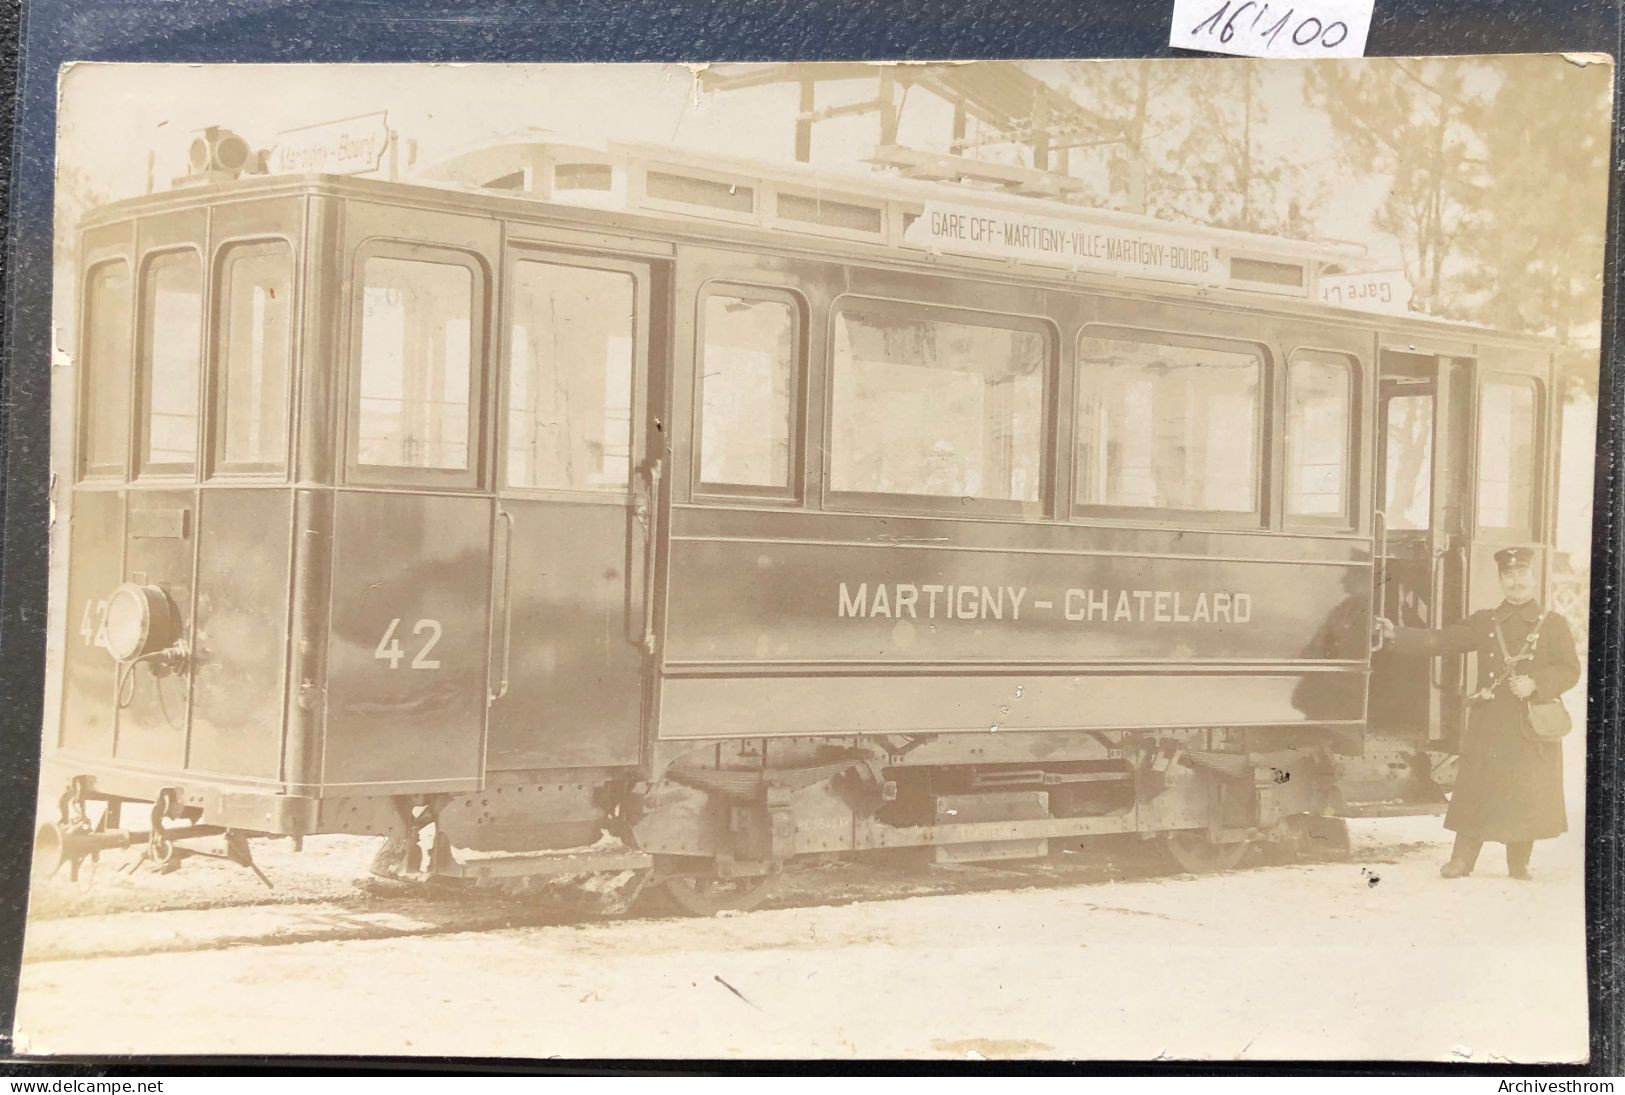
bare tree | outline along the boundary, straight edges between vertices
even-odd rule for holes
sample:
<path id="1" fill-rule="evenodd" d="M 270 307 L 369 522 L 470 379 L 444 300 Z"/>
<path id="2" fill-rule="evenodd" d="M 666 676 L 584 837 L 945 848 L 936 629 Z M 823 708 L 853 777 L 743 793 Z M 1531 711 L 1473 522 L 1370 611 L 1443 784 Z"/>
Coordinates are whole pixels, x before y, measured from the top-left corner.
<path id="1" fill-rule="evenodd" d="M 1448 268 L 1474 224 L 1484 180 L 1483 124 L 1488 101 L 1478 86 L 1486 83 L 1482 67 L 1451 59 L 1313 66 L 1306 77 L 1306 99 L 1323 111 L 1339 140 L 1339 159 L 1346 170 L 1359 175 L 1387 177 L 1391 183 L 1372 224 L 1397 238 L 1415 291 L 1414 305 L 1420 310 L 1441 315 L 1460 315 L 1462 306 Z"/>
<path id="2" fill-rule="evenodd" d="M 1607 185 L 1609 82 L 1606 66 L 1580 66 L 1557 57 L 1513 57 L 1497 64 L 1499 82 L 1488 107 L 1496 123 L 1486 128 L 1486 183 L 1479 191 L 1478 229 L 1464 248 L 1473 264 L 1461 280 L 1478 305 L 1476 318 L 1497 327 L 1552 333 L 1566 350 L 1560 354 L 1572 390 L 1596 390 L 1596 346 L 1589 335 L 1599 317 Z M 1590 109 L 1575 112 L 1571 124 L 1551 125 L 1550 102 L 1590 103 Z M 1569 348 L 1583 330 L 1582 346 L 1570 353 Z"/>
<path id="3" fill-rule="evenodd" d="M 1323 197 L 1307 175 L 1277 153 L 1265 152 L 1260 137 L 1271 124 L 1274 105 L 1263 87 L 1263 67 L 1253 59 L 1207 62 L 1177 61 L 1096 64 L 1079 68 L 1073 75 L 1070 90 L 1079 101 L 1117 122 L 1123 138 L 1118 142 L 1112 203 L 1164 218 L 1281 235 L 1305 235 Z"/>

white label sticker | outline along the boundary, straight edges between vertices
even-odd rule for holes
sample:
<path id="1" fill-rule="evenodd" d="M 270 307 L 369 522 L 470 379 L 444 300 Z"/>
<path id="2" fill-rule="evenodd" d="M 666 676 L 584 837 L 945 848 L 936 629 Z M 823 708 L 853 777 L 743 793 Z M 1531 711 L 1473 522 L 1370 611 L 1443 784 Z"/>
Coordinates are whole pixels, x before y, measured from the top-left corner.
<path id="1" fill-rule="evenodd" d="M 355 174 L 378 171 L 390 139 L 386 112 L 370 114 L 282 132 L 270 155 L 269 168 L 273 174 L 316 172 L 335 174 Z"/>
<path id="2" fill-rule="evenodd" d="M 1363 57 L 1375 0 L 1175 0 L 1169 44 L 1178 48 L 1261 58 L 1328 58 Z"/>
<path id="3" fill-rule="evenodd" d="M 1405 271 L 1382 271 L 1362 274 L 1320 275 L 1317 285 L 1321 301 L 1332 306 L 1403 315 L 1408 313 L 1413 290 Z"/>

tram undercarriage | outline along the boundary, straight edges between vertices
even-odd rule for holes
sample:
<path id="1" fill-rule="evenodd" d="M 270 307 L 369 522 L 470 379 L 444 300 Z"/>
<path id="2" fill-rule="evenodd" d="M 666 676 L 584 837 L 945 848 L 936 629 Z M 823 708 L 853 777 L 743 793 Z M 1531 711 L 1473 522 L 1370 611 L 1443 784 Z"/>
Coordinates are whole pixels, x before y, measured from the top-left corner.
<path id="1" fill-rule="evenodd" d="M 229 859 L 272 883 L 253 862 L 250 839 L 332 833 L 383 836 L 370 870 L 383 877 L 495 887 L 601 913 L 622 912 L 643 892 L 662 894 L 678 911 L 696 914 L 755 907 L 780 873 L 799 859 L 916 848 L 938 864 L 1040 859 L 1099 837 L 1137 836 L 1185 872 L 1234 868 L 1254 842 L 1333 857 L 1349 849 L 1344 816 L 1426 811 L 1444 798 L 1427 754 L 1394 749 L 1342 755 L 1323 732 L 1297 729 L 1098 732 L 1050 736 L 1008 735 L 994 759 L 976 763 L 942 764 L 943 749 L 984 753 L 983 744 L 939 738 L 739 740 L 706 744 L 677 756 L 653 782 L 610 771 L 495 772 L 479 792 L 318 800 L 314 815 L 279 832 L 242 828 L 243 815 L 195 788 L 164 788 L 152 800 L 147 831 L 119 829 L 120 810 L 137 802 L 100 789 L 94 776 L 75 775 L 61 798 L 59 821 L 41 827 L 35 848 L 49 871 L 113 849 L 145 846 L 139 862 L 170 872 L 191 854 Z"/>

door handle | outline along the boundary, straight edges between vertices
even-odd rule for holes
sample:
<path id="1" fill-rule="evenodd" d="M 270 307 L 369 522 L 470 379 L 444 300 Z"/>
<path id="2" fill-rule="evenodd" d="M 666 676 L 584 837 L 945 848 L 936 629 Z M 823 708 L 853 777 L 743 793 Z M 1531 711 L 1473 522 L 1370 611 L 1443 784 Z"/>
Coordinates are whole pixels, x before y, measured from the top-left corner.
<path id="1" fill-rule="evenodd" d="M 1430 594 L 1432 601 L 1432 622 L 1435 627 L 1443 627 L 1444 591 L 1444 573 L 1441 563 L 1447 558 L 1459 558 L 1462 564 L 1458 572 L 1458 580 L 1465 577 L 1468 562 L 1465 544 L 1454 542 L 1456 537 L 1450 537 L 1448 546 L 1432 552 L 1430 560 Z M 1465 691 L 1466 677 L 1466 660 L 1463 654 L 1437 656 L 1431 660 L 1430 679 L 1433 688 L 1444 689 L 1446 684 L 1444 664 L 1448 657 L 1453 660 L 1455 681 L 1453 687 L 1455 691 Z"/>
<path id="2" fill-rule="evenodd" d="M 1375 564 L 1374 601 L 1373 611 L 1378 618 L 1383 617 L 1386 604 L 1387 566 L 1387 520 L 1385 512 L 1380 509 L 1373 509 L 1373 547 Z M 1384 639 L 1381 629 L 1374 629 L 1370 644 L 1371 654 L 1383 649 Z"/>
<path id="3" fill-rule="evenodd" d="M 655 649 L 655 569 L 660 527 L 660 492 L 663 469 L 662 461 L 656 458 L 645 466 L 646 491 L 641 503 L 644 534 L 643 583 L 644 587 L 642 625 L 638 641 L 645 654 L 653 654 Z"/>
<path id="4" fill-rule="evenodd" d="M 488 706 L 505 698 L 510 686 L 512 601 L 511 592 L 511 566 L 514 520 L 512 513 L 498 507 L 497 516 L 504 526 L 502 561 L 502 645 L 501 672 L 497 688 L 493 691 L 488 691 Z"/>
<path id="5" fill-rule="evenodd" d="M 1441 561 L 1449 549 L 1442 548 L 1429 551 L 1429 579 L 1430 625 L 1435 631 L 1443 626 L 1443 589 Z M 1447 654 L 1430 658 L 1430 684 L 1437 689 L 1442 689 L 1445 683 L 1444 664 Z"/>

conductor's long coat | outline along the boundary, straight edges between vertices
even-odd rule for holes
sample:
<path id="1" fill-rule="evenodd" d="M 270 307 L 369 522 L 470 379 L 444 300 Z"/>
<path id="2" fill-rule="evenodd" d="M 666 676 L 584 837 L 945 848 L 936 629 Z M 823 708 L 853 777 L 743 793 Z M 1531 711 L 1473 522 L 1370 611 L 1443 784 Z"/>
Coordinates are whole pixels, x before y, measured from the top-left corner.
<path id="1" fill-rule="evenodd" d="M 1444 827 L 1470 838 L 1500 843 L 1550 838 L 1567 830 L 1563 793 L 1561 742 L 1530 741 L 1524 733 L 1525 701 L 1514 696 L 1505 680 L 1504 658 L 1495 636 L 1495 624 L 1499 620 L 1507 651 L 1516 659 L 1543 613 L 1538 603 L 1530 602 L 1475 612 L 1458 625 L 1439 630 L 1401 629 L 1396 635 L 1397 650 L 1430 654 L 1477 653 L 1479 688 L 1500 680 L 1490 699 L 1473 701 L 1461 745 L 1458 773 Z M 1552 612 L 1544 617 L 1531 659 L 1520 664 L 1519 672 L 1535 681 L 1534 701 L 1553 700 L 1578 683 L 1580 669 L 1571 631 L 1564 617 Z"/>

